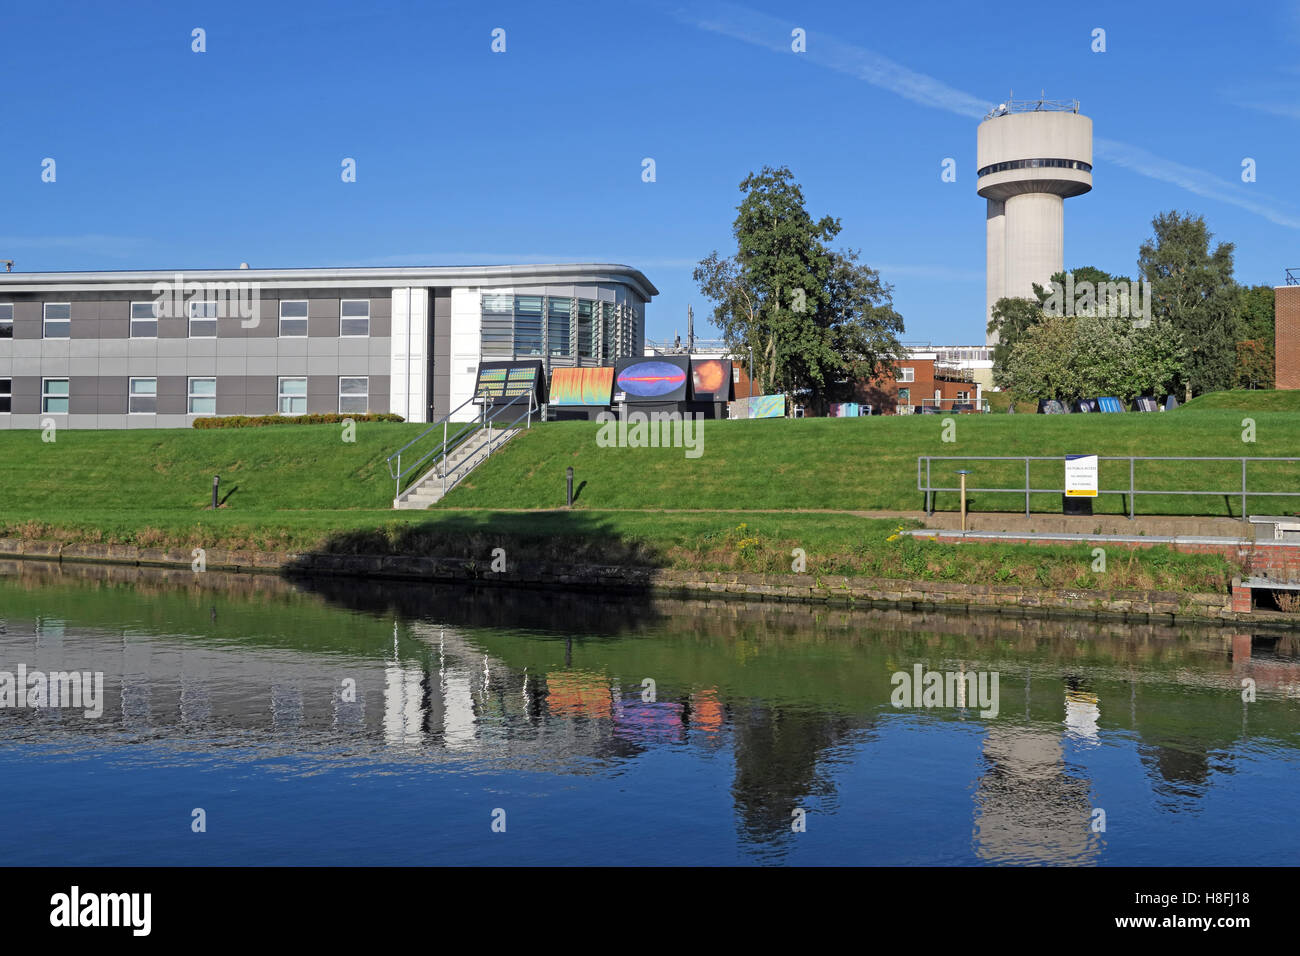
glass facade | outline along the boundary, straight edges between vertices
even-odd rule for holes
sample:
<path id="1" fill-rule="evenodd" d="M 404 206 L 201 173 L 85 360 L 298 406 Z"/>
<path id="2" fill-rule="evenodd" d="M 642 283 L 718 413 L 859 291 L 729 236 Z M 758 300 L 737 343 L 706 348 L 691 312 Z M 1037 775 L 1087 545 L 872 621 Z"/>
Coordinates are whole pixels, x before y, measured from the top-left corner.
<path id="1" fill-rule="evenodd" d="M 640 354 L 640 345 L 634 325 L 637 315 L 630 307 L 610 302 L 565 296 L 517 295 L 483 291 L 481 295 L 481 347 L 484 358 L 499 358 L 558 360 L 561 364 L 606 363 L 624 356 Z"/>
<path id="2" fill-rule="evenodd" d="M 542 316 L 543 296 L 517 296 L 515 300 L 514 333 L 514 355 L 521 358 L 534 357 L 540 358 L 543 354 Z"/>
<path id="3" fill-rule="evenodd" d="M 547 298 L 547 348 L 550 356 L 555 357 L 572 356 L 573 351 L 570 339 L 572 299 L 562 298 Z"/>
<path id="4" fill-rule="evenodd" d="M 593 354 L 593 302 L 589 300 L 577 300 L 577 349 L 579 358 L 591 358 Z"/>

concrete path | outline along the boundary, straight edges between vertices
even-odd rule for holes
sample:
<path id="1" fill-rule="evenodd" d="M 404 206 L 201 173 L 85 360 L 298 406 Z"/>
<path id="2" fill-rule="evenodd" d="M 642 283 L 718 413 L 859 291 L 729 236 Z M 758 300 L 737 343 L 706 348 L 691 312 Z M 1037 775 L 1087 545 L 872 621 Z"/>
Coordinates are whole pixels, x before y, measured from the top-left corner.
<path id="1" fill-rule="evenodd" d="M 1223 537 L 1237 539 L 1254 537 L 1251 524 L 1233 518 L 1186 516 L 1137 516 L 1132 521 L 1121 515 L 1097 515 L 1089 517 L 1037 514 L 1026 517 L 1021 513 L 967 513 L 967 530 L 985 531 L 1122 535 Z M 927 527 L 948 530 L 961 528 L 960 514 L 953 512 L 937 512 L 931 516 L 922 511 L 880 511 L 841 509 L 672 509 L 578 508 L 576 513 L 635 513 L 712 515 L 721 514 L 840 514 L 888 520 L 909 519 L 920 521 Z M 562 511 L 566 509 L 447 509 L 451 511 L 495 511 L 517 513 L 532 513 L 540 511 Z"/>

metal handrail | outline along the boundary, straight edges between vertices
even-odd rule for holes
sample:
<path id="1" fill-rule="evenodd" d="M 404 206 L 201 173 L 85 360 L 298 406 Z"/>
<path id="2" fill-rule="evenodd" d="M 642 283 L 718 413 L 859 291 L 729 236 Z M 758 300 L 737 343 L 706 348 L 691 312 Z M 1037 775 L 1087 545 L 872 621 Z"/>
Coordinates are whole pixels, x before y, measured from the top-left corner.
<path id="1" fill-rule="evenodd" d="M 483 458 L 490 457 L 493 450 L 493 426 L 500 415 L 526 395 L 522 393 L 498 408 L 494 405 L 494 409 L 490 416 L 487 412 L 488 400 L 482 402 L 482 418 L 479 431 L 486 427 L 488 434 L 487 451 Z M 527 409 L 513 421 L 503 426 L 502 431 L 516 426 L 527 416 L 529 430 L 531 426 L 531 417 L 536 403 L 534 394 L 531 390 L 526 394 L 529 399 Z M 440 475 L 442 482 L 442 496 L 446 495 L 449 470 L 446 466 L 446 454 L 444 454 Z M 463 432 L 464 437 L 453 443 L 448 453 L 469 437 Z M 473 456 L 468 456 L 461 464 L 467 464 Z"/>
<path id="2" fill-rule="evenodd" d="M 474 401 L 477 396 L 473 396 L 430 425 L 431 426 L 385 459 L 391 477 L 398 483 L 395 497 L 400 495 L 402 480 L 441 450 L 446 448 L 448 440 L 448 425 L 452 417 Z M 444 436 L 442 444 L 434 448 L 428 453 L 422 456 L 406 469 L 402 468 L 401 460 L 403 453 L 424 439 L 440 426 L 443 428 Z M 473 429 L 465 428 L 456 434 L 462 436 Z"/>
<path id="3" fill-rule="evenodd" d="M 1227 496 L 1240 494 L 1242 506 L 1240 520 L 1246 521 L 1247 496 L 1265 497 L 1300 496 L 1300 492 L 1249 491 L 1247 481 L 1247 463 L 1252 462 L 1275 462 L 1298 463 L 1300 458 L 1258 457 L 1180 457 L 1158 456 L 1098 456 L 1098 461 L 1128 461 L 1130 485 L 1127 489 L 1098 489 L 1098 495 L 1109 494 L 1128 495 L 1129 520 L 1135 518 L 1135 496 L 1140 495 L 1180 495 Z M 1187 462 L 1208 461 L 1239 462 L 1241 466 L 1241 487 L 1228 490 L 1145 490 L 1137 488 L 1134 465 L 1138 461 L 1164 461 Z M 1064 493 L 1064 488 L 1033 488 L 1030 482 L 1030 461 L 1066 461 L 1066 456 L 917 456 L 917 490 L 925 493 L 925 511 L 932 516 L 935 495 L 939 492 L 960 492 L 959 486 L 936 486 L 932 484 L 931 463 L 938 461 L 971 462 L 975 461 L 1024 462 L 1025 483 L 1023 487 L 1011 488 L 974 487 L 967 483 L 966 492 L 1023 494 L 1025 498 L 1025 516 L 1030 516 L 1030 495 L 1034 493 Z M 925 463 L 924 484 L 922 478 L 922 462 Z"/>
<path id="4" fill-rule="evenodd" d="M 445 494 L 447 475 L 447 459 L 451 454 L 484 428 L 488 430 L 488 455 L 492 452 L 493 427 L 498 416 L 524 398 L 528 399 L 528 409 L 506 427 L 514 427 L 527 416 L 530 429 L 532 414 L 538 405 L 531 390 L 515 397 L 489 414 L 487 410 L 490 400 L 478 395 L 472 396 L 385 459 L 391 477 L 395 482 L 395 501 L 401 496 L 403 480 L 425 467 L 433 459 L 438 458 Z M 443 429 L 443 441 L 421 455 L 406 467 L 402 467 L 402 454 L 439 428 Z M 453 435 L 448 433 L 452 417 L 470 404 L 481 404 L 478 422 L 455 423 L 467 425 Z"/>

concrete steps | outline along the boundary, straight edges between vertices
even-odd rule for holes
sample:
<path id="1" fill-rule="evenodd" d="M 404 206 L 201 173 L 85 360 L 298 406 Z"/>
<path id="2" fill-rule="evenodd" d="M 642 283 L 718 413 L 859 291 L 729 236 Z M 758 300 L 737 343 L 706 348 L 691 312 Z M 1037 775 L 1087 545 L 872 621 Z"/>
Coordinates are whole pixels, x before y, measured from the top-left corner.
<path id="1" fill-rule="evenodd" d="M 394 508 L 401 510 L 424 510 L 438 502 L 446 492 L 450 491 L 493 452 L 494 452 L 522 429 L 516 428 L 493 429 L 490 436 L 491 450 L 489 451 L 489 431 L 480 429 L 447 457 L 445 465 L 446 479 L 444 491 L 443 462 L 439 461 L 437 465 L 405 490 L 394 502 Z"/>

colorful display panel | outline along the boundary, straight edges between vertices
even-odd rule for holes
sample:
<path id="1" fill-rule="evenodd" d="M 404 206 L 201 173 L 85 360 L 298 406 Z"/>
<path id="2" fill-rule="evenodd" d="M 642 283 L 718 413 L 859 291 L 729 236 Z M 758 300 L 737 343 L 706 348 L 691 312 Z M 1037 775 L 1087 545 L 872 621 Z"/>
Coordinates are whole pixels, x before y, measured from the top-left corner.
<path id="1" fill-rule="evenodd" d="M 785 394 L 778 395 L 756 396 L 734 400 L 728 404 L 728 417 L 732 419 L 785 417 Z"/>
<path id="2" fill-rule="evenodd" d="M 690 364 L 695 401 L 725 402 L 731 399 L 733 379 L 731 359 L 693 359 Z"/>
<path id="3" fill-rule="evenodd" d="M 621 361 L 616 368 L 614 395 L 614 402 L 676 402 L 686 400 L 689 381 L 688 357 L 682 356 L 664 356 L 650 359 L 629 359 Z"/>
<path id="4" fill-rule="evenodd" d="M 542 362 L 493 362 L 480 364 L 475 390 L 475 396 L 498 404 L 539 389 L 542 380 Z"/>
<path id="5" fill-rule="evenodd" d="M 553 370 L 548 402 L 552 405 L 577 406 L 610 406 L 615 371 L 613 367 L 593 368 L 557 368 Z"/>

